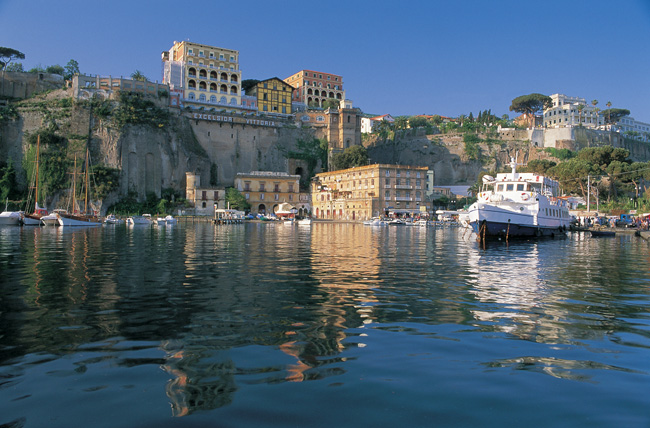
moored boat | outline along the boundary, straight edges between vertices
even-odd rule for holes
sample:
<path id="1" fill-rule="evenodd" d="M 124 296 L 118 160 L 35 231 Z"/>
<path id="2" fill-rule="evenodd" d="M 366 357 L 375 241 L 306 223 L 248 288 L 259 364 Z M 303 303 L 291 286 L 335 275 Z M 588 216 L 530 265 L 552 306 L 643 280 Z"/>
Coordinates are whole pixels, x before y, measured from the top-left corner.
<path id="1" fill-rule="evenodd" d="M 118 218 L 113 214 L 109 214 L 104 220 L 104 223 L 110 225 L 116 225 L 123 224 L 126 222 L 122 219 Z"/>
<path id="2" fill-rule="evenodd" d="M 553 179 L 533 173 L 516 173 L 516 161 L 512 157 L 510 164 L 513 172 L 497 174 L 496 179 L 490 176 L 483 176 L 483 189 L 478 195 L 478 199 L 468 210 L 469 225 L 478 235 L 479 239 L 498 237 L 529 237 L 552 236 L 563 233 L 570 226 L 571 218 L 566 201 L 559 197 L 559 183 Z"/>
<path id="3" fill-rule="evenodd" d="M 165 218 L 167 225 L 173 225 L 177 224 L 177 219 L 175 218 L 171 215 L 167 215 Z"/>
<path id="4" fill-rule="evenodd" d="M 20 226 L 22 219 L 21 213 L 16 211 L 10 211 L 4 210 L 0 215 L 0 225 L 9 226 Z"/>
<path id="5" fill-rule="evenodd" d="M 145 216 L 135 215 L 127 218 L 126 223 L 126 224 L 130 226 L 134 226 L 151 225 L 152 223 L 150 216 Z"/>
<path id="6" fill-rule="evenodd" d="M 40 207 L 38 203 L 39 199 L 39 190 L 40 150 L 40 134 L 37 138 L 36 158 L 35 167 L 33 173 L 34 176 L 32 181 L 34 192 L 34 211 L 31 213 L 24 213 L 22 221 L 24 226 L 39 226 L 43 224 L 41 219 L 49 214 L 46 208 Z M 31 206 L 31 191 L 28 199 L 27 207 Z"/>
<path id="7" fill-rule="evenodd" d="M 615 231 L 601 230 L 590 230 L 591 236 L 594 237 L 613 237 L 616 235 Z"/>
<path id="8" fill-rule="evenodd" d="M 296 221 L 296 223 L 300 226 L 310 226 L 312 223 L 312 219 L 310 218 L 303 218 Z"/>

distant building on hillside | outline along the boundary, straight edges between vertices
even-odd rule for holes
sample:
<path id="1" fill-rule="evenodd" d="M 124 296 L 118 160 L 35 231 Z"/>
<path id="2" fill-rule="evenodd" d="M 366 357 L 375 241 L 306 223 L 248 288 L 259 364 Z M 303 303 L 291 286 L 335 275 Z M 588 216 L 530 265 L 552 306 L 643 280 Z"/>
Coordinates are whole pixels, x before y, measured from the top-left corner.
<path id="1" fill-rule="evenodd" d="M 303 103 L 308 107 L 323 107 L 323 102 L 328 99 L 345 100 L 345 92 L 343 88 L 343 80 L 341 76 L 328 73 L 309 70 L 302 70 L 283 80 L 293 87 L 293 101 Z"/>
<path id="2" fill-rule="evenodd" d="M 604 119 L 599 113 L 595 106 L 587 102 L 584 98 L 576 97 L 571 97 L 561 94 L 554 94 L 550 96 L 553 103 L 552 107 L 544 110 L 543 117 L 543 126 L 549 128 L 569 127 L 581 125 L 588 128 L 597 128 L 604 125 Z"/>
<path id="3" fill-rule="evenodd" d="M 292 114 L 292 93 L 293 87 L 281 79 L 276 77 L 265 80 L 259 82 L 245 93 L 248 95 L 256 97 L 257 106 L 259 111 L 270 114 L 287 115 Z"/>
<path id="4" fill-rule="evenodd" d="M 650 124 L 636 120 L 628 115 L 619 119 L 611 128 L 623 134 L 627 137 L 646 142 L 650 141 Z"/>
<path id="5" fill-rule="evenodd" d="M 379 115 L 381 116 L 367 117 L 361 117 L 361 133 L 372 133 L 376 126 L 383 121 L 386 121 L 391 124 L 394 123 L 394 118 L 389 114 Z"/>
<path id="6" fill-rule="evenodd" d="M 352 107 L 352 100 L 345 100 L 340 103 L 339 109 L 331 108 L 324 110 L 309 110 L 296 114 L 296 118 L 304 125 L 314 129 L 316 138 L 325 138 L 329 143 L 330 155 L 342 152 L 345 149 L 355 145 L 361 145 L 361 122 L 362 114 L 360 109 Z"/>
<path id="7" fill-rule="evenodd" d="M 162 52 L 163 72 L 163 83 L 168 84 L 172 92 L 179 92 L 181 104 L 196 108 L 200 107 L 225 109 L 236 111 L 249 108 L 241 105 L 241 72 L 239 68 L 239 51 L 222 48 L 186 41 L 174 42 L 170 50 Z"/>

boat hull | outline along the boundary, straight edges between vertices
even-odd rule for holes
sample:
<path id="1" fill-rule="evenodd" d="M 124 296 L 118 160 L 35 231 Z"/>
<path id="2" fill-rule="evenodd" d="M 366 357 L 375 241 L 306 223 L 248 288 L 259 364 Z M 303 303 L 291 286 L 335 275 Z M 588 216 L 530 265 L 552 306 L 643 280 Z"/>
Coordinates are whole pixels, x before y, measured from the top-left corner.
<path id="1" fill-rule="evenodd" d="M 554 236 L 564 233 L 568 228 L 570 220 L 561 218 L 540 218 L 535 215 L 536 207 L 532 205 L 514 205 L 512 210 L 488 204 L 474 204 L 470 209 L 468 215 L 469 225 L 480 238 L 510 238 L 520 237 L 527 238 L 547 236 Z M 514 209 L 524 207 L 518 212 Z"/>
<path id="2" fill-rule="evenodd" d="M 39 226 L 43 224 L 41 220 L 42 217 L 38 216 L 30 215 L 25 215 L 23 218 L 23 225 L 26 226 Z"/>
<path id="3" fill-rule="evenodd" d="M 72 215 L 59 215 L 59 225 L 66 227 L 92 227 L 101 226 L 102 224 L 101 219 L 94 217 L 88 217 Z"/>
<path id="4" fill-rule="evenodd" d="M 19 213 L 15 212 L 9 212 L 5 211 L 0 214 L 0 226 L 19 226 L 21 222 L 21 217 Z"/>

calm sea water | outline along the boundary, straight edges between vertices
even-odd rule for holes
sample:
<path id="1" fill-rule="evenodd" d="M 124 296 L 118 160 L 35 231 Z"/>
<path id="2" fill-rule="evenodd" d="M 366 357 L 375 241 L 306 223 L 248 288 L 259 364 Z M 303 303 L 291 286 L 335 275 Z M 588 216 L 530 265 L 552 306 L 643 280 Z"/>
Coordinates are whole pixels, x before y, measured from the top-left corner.
<path id="1" fill-rule="evenodd" d="M 0 426 L 33 427 L 483 427 L 523 426 L 564 427 L 650 427 L 650 252 L 647 242 L 632 236 L 596 239 L 577 233 L 562 239 L 480 246 L 461 228 L 373 227 L 349 224 L 318 223 L 305 227 L 266 223 L 216 227 L 210 224 L 181 224 L 168 229 L 112 227 L 78 230 L 55 228 L 0 228 Z"/>

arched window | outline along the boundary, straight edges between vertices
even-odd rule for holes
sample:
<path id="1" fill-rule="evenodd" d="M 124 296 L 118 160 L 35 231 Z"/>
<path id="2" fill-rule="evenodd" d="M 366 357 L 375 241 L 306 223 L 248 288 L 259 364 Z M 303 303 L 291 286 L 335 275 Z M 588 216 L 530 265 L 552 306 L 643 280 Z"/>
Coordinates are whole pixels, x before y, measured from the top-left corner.
<path id="1" fill-rule="evenodd" d="M 210 98 L 210 103 L 216 103 L 217 99 L 215 95 L 212 95 Z"/>
<path id="2" fill-rule="evenodd" d="M 216 83 L 211 83 L 210 86 L 210 91 L 213 92 L 217 92 L 217 87 Z"/>
<path id="3" fill-rule="evenodd" d="M 218 78 L 217 72 L 215 71 L 211 71 L 210 74 L 210 79 L 215 80 L 219 79 Z"/>
<path id="4" fill-rule="evenodd" d="M 207 78 L 207 71 L 203 69 L 202 68 L 199 72 L 199 77 L 202 78 Z"/>
<path id="5" fill-rule="evenodd" d="M 221 73 L 220 78 L 223 81 L 228 81 L 228 77 L 226 73 Z"/>
<path id="6" fill-rule="evenodd" d="M 237 105 L 237 101 L 236 98 L 232 97 L 234 98 L 231 98 L 230 104 L 233 105 Z"/>
<path id="7" fill-rule="evenodd" d="M 231 86 L 230 91 L 231 94 L 236 94 L 238 93 L 237 88 L 236 86 Z"/>
<path id="8" fill-rule="evenodd" d="M 189 80 L 188 84 L 188 88 L 192 89 L 196 89 L 196 82 L 193 80 Z"/>
<path id="9" fill-rule="evenodd" d="M 225 104 L 227 104 L 227 98 L 224 96 L 223 95 L 220 99 L 220 103 Z"/>
<path id="10" fill-rule="evenodd" d="M 207 86 L 206 82 L 202 81 L 200 81 L 199 84 L 199 90 L 205 91 L 206 89 L 207 91 Z"/>
<path id="11" fill-rule="evenodd" d="M 206 101 L 206 95 L 204 94 L 200 94 L 199 99 L 199 101 Z"/>
<path id="12" fill-rule="evenodd" d="M 192 67 L 188 69 L 188 76 L 191 77 L 196 77 L 196 69 Z"/>
<path id="13" fill-rule="evenodd" d="M 231 74 L 231 83 L 236 83 L 238 82 L 238 78 L 237 75 L 233 74 L 232 76 Z"/>
<path id="14" fill-rule="evenodd" d="M 194 93 L 190 92 L 188 95 L 188 99 L 191 100 L 195 100 L 195 97 Z"/>
<path id="15" fill-rule="evenodd" d="M 225 85 L 221 85 L 220 88 L 220 92 L 223 93 L 227 93 L 227 86 Z"/>

